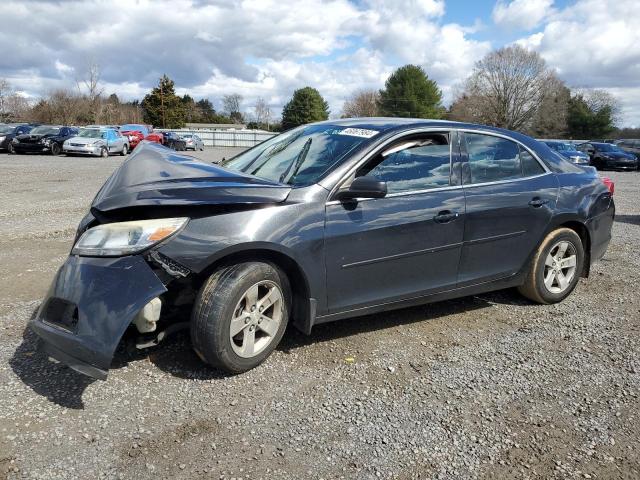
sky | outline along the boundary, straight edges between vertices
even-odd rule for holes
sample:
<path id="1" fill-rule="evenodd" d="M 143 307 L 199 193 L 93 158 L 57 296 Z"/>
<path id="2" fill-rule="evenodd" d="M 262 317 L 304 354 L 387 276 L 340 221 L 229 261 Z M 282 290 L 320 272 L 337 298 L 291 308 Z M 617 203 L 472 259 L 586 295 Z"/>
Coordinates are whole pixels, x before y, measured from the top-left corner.
<path id="1" fill-rule="evenodd" d="M 34 99 L 56 88 L 75 88 L 77 80 L 85 76 L 89 63 L 99 64 L 105 94 L 115 93 L 122 99 L 142 98 L 165 73 L 176 82 L 177 93 L 212 100 L 219 109 L 222 94 L 239 93 L 244 97 L 243 109 L 250 114 L 258 96 L 266 99 L 276 118 L 296 87 L 311 86 L 317 88 L 329 103 L 332 117 L 340 115 L 344 100 L 357 90 L 382 87 L 393 69 L 408 63 L 420 65 L 442 88 L 445 106 L 453 100 L 457 88 L 471 72 L 475 63 L 491 50 L 516 43 L 537 51 L 570 87 L 607 89 L 621 104 L 620 126 L 640 126 L 640 0 L 246 0 L 242 1 L 224 0 L 1 0 L 0 5 L 0 78 L 6 78 L 16 90 Z"/>

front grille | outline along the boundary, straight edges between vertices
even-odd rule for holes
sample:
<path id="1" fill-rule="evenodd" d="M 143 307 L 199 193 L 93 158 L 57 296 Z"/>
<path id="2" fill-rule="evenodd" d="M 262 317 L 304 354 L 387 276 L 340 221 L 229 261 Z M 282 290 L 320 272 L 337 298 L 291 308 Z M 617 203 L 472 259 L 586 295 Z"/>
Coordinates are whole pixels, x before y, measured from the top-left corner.
<path id="1" fill-rule="evenodd" d="M 75 304 L 63 299 L 54 297 L 49 299 L 42 311 L 41 318 L 44 322 L 57 326 L 71 332 L 75 332 L 77 327 L 78 319 L 78 309 Z"/>
<path id="2" fill-rule="evenodd" d="M 84 147 L 87 145 L 75 143 L 70 143 L 69 145 L 73 147 Z"/>

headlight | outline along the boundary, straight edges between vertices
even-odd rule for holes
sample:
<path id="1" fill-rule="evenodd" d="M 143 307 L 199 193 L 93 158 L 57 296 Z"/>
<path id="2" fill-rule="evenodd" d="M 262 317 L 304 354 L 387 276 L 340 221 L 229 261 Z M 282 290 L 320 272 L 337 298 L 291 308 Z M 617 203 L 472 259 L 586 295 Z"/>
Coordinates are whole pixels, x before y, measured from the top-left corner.
<path id="1" fill-rule="evenodd" d="M 136 253 L 146 249 L 166 239 L 177 232 L 185 226 L 189 218 L 165 218 L 158 219 L 124 222 L 100 225 L 92 228 L 84 232 L 73 248 L 72 254 L 88 256 L 121 256 Z"/>
<path id="2" fill-rule="evenodd" d="M 51 144 L 51 140 L 47 138 L 48 139 L 42 139 L 41 142 L 42 144 L 47 145 Z"/>
<path id="3" fill-rule="evenodd" d="M 6 136 L 0 136 L 0 142 L 3 142 L 5 140 Z"/>

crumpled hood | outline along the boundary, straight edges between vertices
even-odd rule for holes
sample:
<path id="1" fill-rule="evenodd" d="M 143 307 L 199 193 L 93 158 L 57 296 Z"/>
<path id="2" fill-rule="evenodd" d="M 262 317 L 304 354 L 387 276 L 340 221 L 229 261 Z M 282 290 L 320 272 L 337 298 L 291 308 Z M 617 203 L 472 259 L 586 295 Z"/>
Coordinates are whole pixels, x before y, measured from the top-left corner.
<path id="1" fill-rule="evenodd" d="M 288 197 L 291 187 L 199 161 L 189 156 L 177 154 L 172 150 L 157 144 L 145 142 L 139 146 L 117 170 L 110 176 L 93 201 L 92 208 L 103 212 L 133 206 L 148 206 L 165 205 L 169 206 L 231 204 L 270 204 L 282 202 Z"/>

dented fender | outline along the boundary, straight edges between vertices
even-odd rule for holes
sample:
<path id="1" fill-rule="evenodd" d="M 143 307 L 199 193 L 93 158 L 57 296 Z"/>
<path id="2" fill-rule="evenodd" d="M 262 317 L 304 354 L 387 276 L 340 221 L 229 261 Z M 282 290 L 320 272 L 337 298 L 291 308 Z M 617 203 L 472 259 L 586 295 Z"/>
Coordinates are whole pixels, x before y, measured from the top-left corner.
<path id="1" fill-rule="evenodd" d="M 52 357 L 80 372 L 99 379 L 105 379 L 118 343 L 136 315 L 147 303 L 168 290 L 141 256 L 131 256 L 112 258 L 82 257 L 71 255 L 60 268 L 36 316 L 30 323 L 30 328 L 41 338 L 41 348 Z"/>

